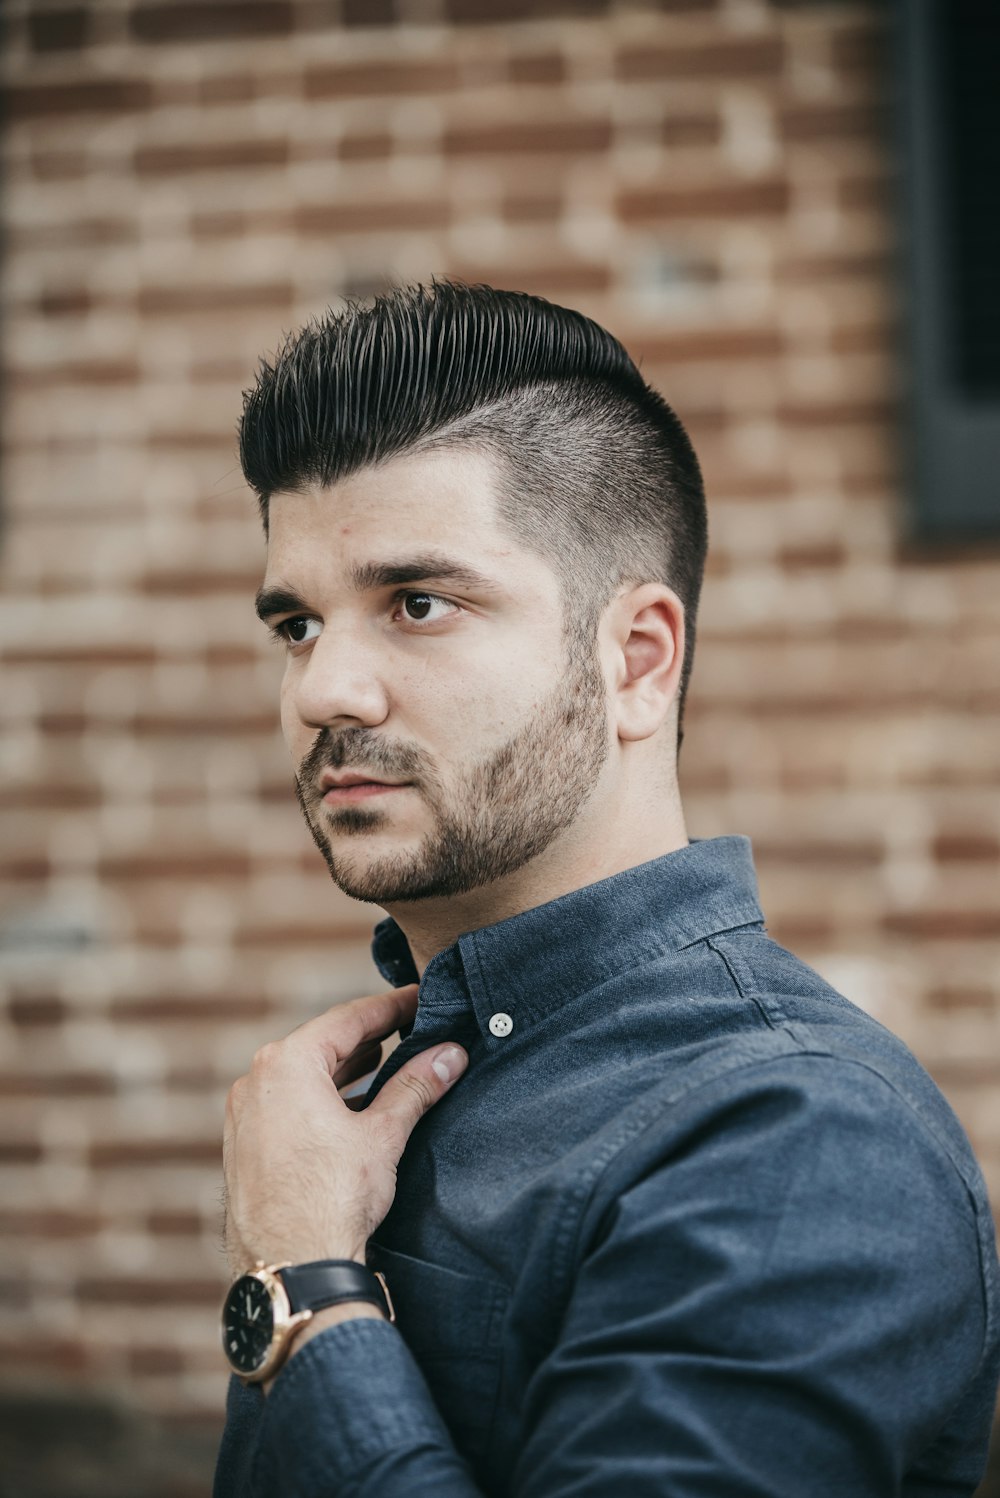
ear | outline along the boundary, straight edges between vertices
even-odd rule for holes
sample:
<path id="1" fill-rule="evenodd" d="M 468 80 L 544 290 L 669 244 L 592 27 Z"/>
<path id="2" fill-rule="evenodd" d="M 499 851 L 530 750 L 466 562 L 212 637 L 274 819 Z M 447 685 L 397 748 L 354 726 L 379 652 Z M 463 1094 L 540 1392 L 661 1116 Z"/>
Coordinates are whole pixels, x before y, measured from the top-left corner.
<path id="1" fill-rule="evenodd" d="M 679 690 L 685 647 L 684 607 L 678 596 L 663 583 L 643 583 L 617 598 L 609 611 L 612 696 L 611 704 L 619 739 L 629 741 L 648 739 L 666 722 Z"/>

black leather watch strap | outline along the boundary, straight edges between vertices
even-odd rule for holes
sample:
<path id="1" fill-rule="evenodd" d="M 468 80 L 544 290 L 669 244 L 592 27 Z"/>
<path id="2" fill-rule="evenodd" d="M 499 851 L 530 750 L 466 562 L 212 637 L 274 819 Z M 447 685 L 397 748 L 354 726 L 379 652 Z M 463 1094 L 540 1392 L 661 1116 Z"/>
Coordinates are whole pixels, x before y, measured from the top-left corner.
<path id="1" fill-rule="evenodd" d="M 393 1309 L 380 1280 L 372 1271 L 357 1262 L 348 1260 L 321 1260 L 281 1268 L 279 1273 L 288 1295 L 292 1312 L 308 1309 L 315 1311 L 340 1302 L 363 1301 L 376 1305 L 389 1320 L 394 1320 Z"/>

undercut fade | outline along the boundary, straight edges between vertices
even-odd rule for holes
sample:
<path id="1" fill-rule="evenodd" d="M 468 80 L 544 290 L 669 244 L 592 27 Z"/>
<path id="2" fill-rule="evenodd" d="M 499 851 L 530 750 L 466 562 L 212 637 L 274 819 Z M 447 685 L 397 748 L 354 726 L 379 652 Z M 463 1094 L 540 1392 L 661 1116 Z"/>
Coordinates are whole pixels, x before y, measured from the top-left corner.
<path id="1" fill-rule="evenodd" d="M 238 441 L 243 474 L 257 495 L 266 534 L 270 496 L 325 486 L 396 455 L 470 444 L 494 457 L 499 475 L 499 522 L 516 541 L 539 554 L 557 573 L 566 607 L 565 643 L 577 659 L 593 652 L 599 620 L 607 604 L 624 588 L 652 580 L 672 588 L 685 607 L 685 651 L 677 702 L 677 753 L 683 738 L 683 711 L 693 661 L 696 617 L 708 542 L 707 512 L 699 463 L 680 419 L 644 378 L 618 339 L 585 315 L 527 294 L 436 279 L 429 285 L 395 287 L 366 306 L 354 302 L 310 322 L 287 340 L 270 362 L 262 360 L 255 383 L 245 394 Z"/>

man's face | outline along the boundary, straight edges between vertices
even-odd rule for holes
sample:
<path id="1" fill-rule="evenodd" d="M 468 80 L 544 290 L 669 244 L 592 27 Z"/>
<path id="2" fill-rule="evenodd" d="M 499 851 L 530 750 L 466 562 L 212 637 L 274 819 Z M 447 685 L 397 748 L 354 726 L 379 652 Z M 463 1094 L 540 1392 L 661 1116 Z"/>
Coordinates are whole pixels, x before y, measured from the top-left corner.
<path id="1" fill-rule="evenodd" d="M 541 557 L 521 547 L 496 522 L 494 463 L 478 450 L 457 448 L 395 458 L 324 489 L 272 497 L 266 580 L 259 596 L 260 613 L 284 639 L 288 655 L 281 697 L 282 729 L 295 763 L 297 792 L 307 823 L 336 883 L 353 898 L 383 904 L 463 894 L 511 875 L 550 846 L 576 819 L 608 758 L 609 734 L 605 681 L 597 658 L 567 661 L 562 640 L 564 610 L 556 574 Z M 332 790 L 329 780 L 352 770 L 395 785 L 388 789 Z M 480 577 L 446 574 L 449 565 Z"/>

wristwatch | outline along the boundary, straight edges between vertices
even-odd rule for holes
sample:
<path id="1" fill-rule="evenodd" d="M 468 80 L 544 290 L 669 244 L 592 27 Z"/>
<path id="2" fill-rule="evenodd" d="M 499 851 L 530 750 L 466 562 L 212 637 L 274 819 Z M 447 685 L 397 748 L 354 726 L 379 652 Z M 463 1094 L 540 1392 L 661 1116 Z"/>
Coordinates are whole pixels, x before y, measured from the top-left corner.
<path id="1" fill-rule="evenodd" d="M 319 1310 L 340 1302 L 364 1301 L 376 1305 L 391 1323 L 395 1321 L 395 1313 L 384 1276 L 353 1260 L 323 1260 L 294 1265 L 290 1263 L 267 1264 L 258 1259 L 253 1269 L 238 1277 L 230 1288 L 222 1307 L 222 1345 L 228 1364 L 245 1384 L 262 1382 L 276 1372 L 286 1357 L 293 1336 Z"/>

